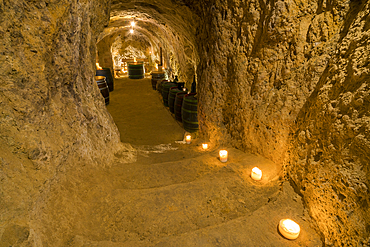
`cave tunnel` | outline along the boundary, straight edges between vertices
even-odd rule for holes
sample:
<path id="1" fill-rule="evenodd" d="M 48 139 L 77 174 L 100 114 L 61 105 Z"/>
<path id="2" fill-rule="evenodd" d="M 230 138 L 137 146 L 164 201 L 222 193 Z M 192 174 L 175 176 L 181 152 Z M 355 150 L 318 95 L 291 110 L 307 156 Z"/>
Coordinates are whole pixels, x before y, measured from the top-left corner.
<path id="1" fill-rule="evenodd" d="M 1 0 L 0 7 L 0 246 L 285 246 L 370 246 L 370 198 L 369 194 L 370 166 L 370 107 L 369 64 L 370 38 L 369 20 L 370 0 L 353 1 L 229 0 L 111 0 L 65 0 L 15 1 Z M 184 139 L 188 133 L 163 103 L 158 91 L 152 89 L 150 74 L 161 69 L 167 79 L 173 80 L 175 76 L 189 89 L 195 77 L 199 130 L 191 134 L 191 142 Z M 106 105 L 97 83 L 97 65 L 111 70 L 115 89 L 110 92 L 110 103 Z M 126 66 L 133 57 L 145 61 L 145 79 L 131 79 L 125 74 Z M 284 225 L 283 219 L 292 219 L 300 228 Z M 228 150 L 227 158 L 219 156 L 222 150 Z M 253 168 L 259 167 L 262 175 Z"/>

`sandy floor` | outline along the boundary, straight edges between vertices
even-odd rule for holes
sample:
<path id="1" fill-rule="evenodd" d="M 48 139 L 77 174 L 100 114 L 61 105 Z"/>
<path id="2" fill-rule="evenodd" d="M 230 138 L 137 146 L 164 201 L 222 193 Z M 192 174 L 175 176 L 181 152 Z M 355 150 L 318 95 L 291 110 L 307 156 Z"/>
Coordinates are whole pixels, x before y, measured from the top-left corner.
<path id="1" fill-rule="evenodd" d="M 301 199 L 288 184 L 280 180 L 277 175 L 277 167 L 270 161 L 260 157 L 229 148 L 230 160 L 222 164 L 217 157 L 218 147 L 211 147 L 207 152 L 200 149 L 200 140 L 195 140 L 191 145 L 175 143 L 183 138 L 184 131 L 171 114 L 161 103 L 158 93 L 151 89 L 150 79 L 137 80 L 121 79 L 115 81 L 115 90 L 111 94 L 111 102 L 108 107 L 121 133 L 121 141 L 133 144 L 137 150 L 137 162 L 128 164 L 115 164 L 110 168 L 91 170 L 79 175 L 74 181 L 85 181 L 73 190 L 64 190 L 63 198 L 78 198 L 81 202 L 74 204 L 79 212 L 79 219 L 74 224 L 73 237 L 69 242 L 69 246 L 235 246 L 322 246 L 319 236 L 310 226 L 309 217 L 304 211 Z M 301 234 L 296 241 L 285 240 L 277 231 L 278 221 L 283 218 L 291 218 L 301 225 Z M 264 171 L 264 178 L 257 183 L 250 178 L 250 171 L 256 165 Z M 68 178 L 62 188 L 70 188 L 74 178 Z"/>

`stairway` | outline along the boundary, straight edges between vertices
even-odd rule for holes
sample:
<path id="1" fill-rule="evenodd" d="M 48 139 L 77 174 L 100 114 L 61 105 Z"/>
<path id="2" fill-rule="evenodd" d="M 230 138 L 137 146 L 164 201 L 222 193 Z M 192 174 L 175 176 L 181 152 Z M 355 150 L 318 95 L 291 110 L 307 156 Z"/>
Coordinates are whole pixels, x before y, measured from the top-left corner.
<path id="1" fill-rule="evenodd" d="M 319 236 L 311 227 L 310 218 L 304 208 L 300 196 L 295 193 L 289 183 L 281 181 L 278 176 L 279 171 L 275 164 L 262 157 L 242 152 L 229 147 L 229 162 L 221 163 L 218 158 L 218 147 L 211 147 L 206 151 L 201 150 L 201 143 L 196 139 L 189 145 L 174 142 L 182 140 L 184 132 L 166 108 L 162 106 L 157 91 L 151 90 L 150 79 L 136 80 L 122 79 L 116 80 L 115 90 L 111 95 L 111 103 L 108 107 L 121 133 L 121 140 L 132 144 L 137 150 L 136 163 L 115 164 L 107 168 L 97 168 L 81 173 L 76 178 L 69 178 L 61 187 L 66 189 L 58 190 L 56 197 L 71 198 L 74 209 L 79 215 L 65 215 L 66 218 L 74 220 L 67 246 L 125 247 L 158 246 L 262 246 L 323 246 Z M 278 222 L 284 218 L 291 218 L 301 225 L 301 233 L 297 240 L 291 241 L 282 237 L 277 230 Z M 250 171 L 256 165 L 264 171 L 263 179 L 257 182 L 250 179 Z M 77 186 L 71 186 L 79 181 L 85 181 Z M 58 198 L 55 198 L 55 207 L 58 208 Z M 131 106 L 124 106 L 128 101 Z"/>

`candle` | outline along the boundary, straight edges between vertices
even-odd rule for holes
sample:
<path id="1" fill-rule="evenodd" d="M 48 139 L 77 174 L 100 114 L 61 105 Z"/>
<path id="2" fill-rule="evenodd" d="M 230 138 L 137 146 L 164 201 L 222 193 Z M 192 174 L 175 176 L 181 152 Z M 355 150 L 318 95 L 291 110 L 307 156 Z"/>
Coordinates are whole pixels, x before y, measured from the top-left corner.
<path id="1" fill-rule="evenodd" d="M 187 88 L 184 87 L 183 90 L 185 93 L 187 90 Z"/>
<path id="2" fill-rule="evenodd" d="M 223 162 L 227 162 L 228 158 L 228 152 L 225 150 L 221 150 L 219 151 L 220 161 Z"/>
<path id="3" fill-rule="evenodd" d="M 300 232 L 300 228 L 298 224 L 292 220 L 288 219 L 281 219 L 279 223 L 279 232 L 286 238 L 292 240 L 298 238 Z"/>
<path id="4" fill-rule="evenodd" d="M 185 140 L 186 138 L 186 143 L 189 144 L 191 143 L 191 135 L 186 135 Z"/>
<path id="5" fill-rule="evenodd" d="M 203 150 L 209 149 L 208 148 L 208 144 L 207 143 L 203 143 L 202 146 Z"/>
<path id="6" fill-rule="evenodd" d="M 255 167 L 252 169 L 251 176 L 251 178 L 258 181 L 259 180 L 261 180 L 262 176 L 262 172 L 259 168 Z"/>

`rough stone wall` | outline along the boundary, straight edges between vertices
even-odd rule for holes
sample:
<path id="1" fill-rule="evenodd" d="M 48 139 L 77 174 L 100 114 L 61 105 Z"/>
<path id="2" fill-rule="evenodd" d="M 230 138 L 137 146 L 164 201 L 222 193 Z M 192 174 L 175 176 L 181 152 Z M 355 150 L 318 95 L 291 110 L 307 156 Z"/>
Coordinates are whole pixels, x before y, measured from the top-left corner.
<path id="1" fill-rule="evenodd" d="M 370 22 L 369 17 L 370 7 L 368 2 L 354 6 L 347 19 L 352 21 L 342 29 L 340 41 L 327 67 L 323 73 L 317 86 L 298 115 L 294 133 L 291 140 L 287 167 L 289 176 L 302 194 L 318 227 L 325 237 L 325 244 L 329 246 L 370 246 L 370 196 L 369 192 L 370 180 L 370 70 L 369 62 L 370 42 Z"/>
<path id="2" fill-rule="evenodd" d="M 297 183 L 296 188 L 301 190 L 312 215 L 318 222 L 318 229 L 326 240 L 326 245 L 345 246 L 356 246 L 369 235 L 368 188 L 369 184 L 368 145 L 368 123 L 366 119 L 368 110 L 367 91 L 367 69 L 356 69 L 360 66 L 369 67 L 366 61 L 367 47 L 363 44 L 356 44 L 357 40 L 366 43 L 368 38 L 366 16 L 368 10 L 367 1 L 297 1 L 261 0 L 241 1 L 237 0 L 221 1 L 188 1 L 200 18 L 201 22 L 197 31 L 198 51 L 201 58 L 198 68 L 200 108 L 198 114 L 202 133 L 213 142 L 230 143 L 239 148 L 261 154 L 282 165 L 285 159 L 291 180 Z M 330 86 L 334 79 L 328 78 L 328 71 L 332 71 L 332 76 L 337 75 L 343 81 L 336 90 L 331 86 L 320 88 L 326 83 Z M 328 67 L 328 62 L 337 57 L 337 52 L 347 54 L 339 61 Z M 312 98 L 315 94 L 322 93 L 311 106 L 305 105 L 308 98 Z M 312 140 L 302 139 L 303 131 L 308 129 L 307 136 L 315 134 Z M 335 136 L 335 144 L 324 140 L 329 134 Z M 333 118 L 332 114 L 342 114 L 340 122 Z M 359 28 L 352 26 L 355 19 L 363 24 L 358 24 Z M 291 142 L 289 133 L 296 133 Z M 348 75 L 355 73 L 362 75 L 352 77 Z M 309 192 L 304 192 L 305 187 L 309 187 Z M 347 34 L 350 27 L 355 29 Z M 329 105 L 334 99 L 335 105 Z M 344 45 L 337 47 L 338 42 Z M 287 152 L 292 153 L 288 158 Z M 341 133 L 334 134 L 334 130 Z"/>
<path id="3" fill-rule="evenodd" d="M 113 37 L 109 36 L 107 37 L 106 37 L 97 43 L 97 55 L 98 61 L 100 66 L 104 68 L 110 68 L 112 72 L 114 68 L 112 67 L 114 66 L 112 57 L 111 48 L 111 44 L 114 42 Z"/>
<path id="4" fill-rule="evenodd" d="M 213 1 L 214 3 L 200 6 L 200 14 L 204 17 L 198 32 L 200 57 L 204 58 L 199 65 L 200 79 L 202 130 L 209 133 L 211 138 L 231 142 L 237 147 L 258 152 L 278 162 L 282 162 L 287 148 L 287 139 L 292 124 L 299 110 L 314 88 L 328 60 L 339 37 L 339 31 L 349 6 L 347 2 L 324 6 L 315 1 L 262 1 L 254 0 L 246 2 L 236 1 L 228 1 L 227 5 L 222 1 Z"/>
<path id="5" fill-rule="evenodd" d="M 54 224 L 61 221 L 65 208 L 61 207 L 54 216 L 43 206 L 50 190 L 54 190 L 60 179 L 89 166 L 105 166 L 114 159 L 114 153 L 122 149 L 118 131 L 106 109 L 102 98 L 94 80 L 96 51 L 95 47 L 97 36 L 108 20 L 109 2 L 102 0 L 88 0 L 57 1 L 53 0 L 31 1 L 19 0 L 15 1 L 0 1 L 0 159 L 0 246 L 62 246 L 56 239 L 56 233 L 50 230 L 59 229 Z M 49 231 L 43 231 L 44 227 L 50 227 Z"/>

